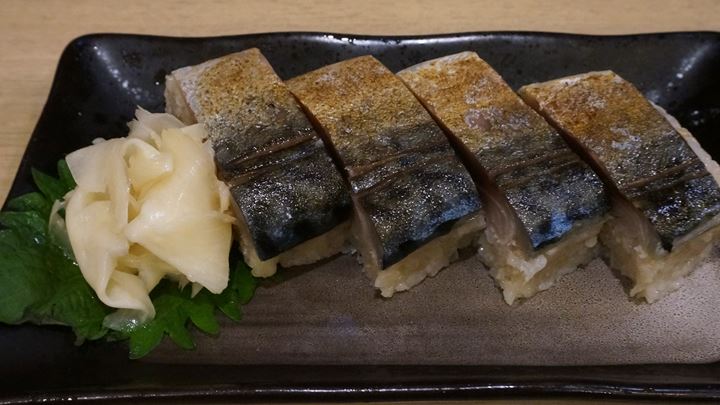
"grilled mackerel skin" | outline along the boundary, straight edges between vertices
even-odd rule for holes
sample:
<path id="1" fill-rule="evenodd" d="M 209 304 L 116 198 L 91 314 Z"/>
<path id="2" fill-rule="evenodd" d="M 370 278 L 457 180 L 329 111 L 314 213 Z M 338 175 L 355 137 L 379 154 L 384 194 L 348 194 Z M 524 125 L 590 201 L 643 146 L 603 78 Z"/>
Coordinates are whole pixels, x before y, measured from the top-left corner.
<path id="1" fill-rule="evenodd" d="M 478 171 L 496 185 L 516 214 L 534 249 L 561 239 L 577 221 L 601 216 L 609 210 L 609 203 L 600 178 L 567 145 L 563 138 L 539 115 L 521 100 L 496 72 L 474 52 L 464 52 L 418 64 L 397 74 L 418 97 L 433 115 L 447 130 L 456 145 L 466 152 L 461 155 L 471 160 L 467 167 L 478 167 Z"/>
<path id="2" fill-rule="evenodd" d="M 584 151 L 609 184 L 644 213 L 656 230 L 664 247 L 670 250 L 675 239 L 687 234 L 705 221 L 720 213 L 720 188 L 703 164 L 672 126 L 633 85 L 611 71 L 585 74 L 527 86 L 520 90 L 521 94 Z"/>
<path id="3" fill-rule="evenodd" d="M 470 175 L 458 160 L 442 131 L 402 82 L 377 60 L 370 56 L 364 56 L 324 67 L 288 81 L 288 86 L 322 128 L 327 141 L 331 145 L 344 168 L 352 190 L 357 211 L 372 224 L 374 235 L 369 236 L 374 242 L 381 258 L 379 264 L 383 269 L 401 260 L 410 253 L 435 237 L 447 232 L 456 221 L 480 209 L 481 204 Z"/>
<path id="4" fill-rule="evenodd" d="M 198 65 L 173 72 L 172 77 L 185 97 L 186 117 L 190 115 L 205 126 L 211 140 L 221 179 L 228 184 L 238 210 L 247 224 L 259 258 L 265 261 L 305 241 L 328 231 L 348 219 L 351 211 L 350 197 L 342 177 L 334 165 L 323 144 L 292 95 L 258 49 L 250 49 Z"/>

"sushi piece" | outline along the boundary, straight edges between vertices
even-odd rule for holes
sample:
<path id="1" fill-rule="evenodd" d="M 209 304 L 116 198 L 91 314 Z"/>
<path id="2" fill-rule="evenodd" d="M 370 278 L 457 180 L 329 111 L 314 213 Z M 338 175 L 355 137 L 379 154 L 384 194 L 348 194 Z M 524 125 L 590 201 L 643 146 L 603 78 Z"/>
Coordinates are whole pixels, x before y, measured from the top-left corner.
<path id="1" fill-rule="evenodd" d="M 456 156 L 441 130 L 401 81 L 372 56 L 364 56 L 324 67 L 288 81 L 288 86 L 322 130 L 323 138 L 332 149 L 350 184 L 355 215 L 353 223 L 353 239 L 362 259 L 364 268 L 384 297 L 392 296 L 394 292 L 408 289 L 421 282 L 426 276 L 435 274 L 458 256 L 457 249 L 470 244 L 484 226 L 484 217 L 481 213 L 481 202 L 471 177 Z"/>
<path id="2" fill-rule="evenodd" d="M 604 71 L 578 75 L 523 87 L 520 92 L 523 97 L 550 120 L 595 168 L 614 193 L 613 216 L 601 233 L 601 242 L 608 247 L 609 264 L 633 281 L 631 296 L 640 297 L 651 303 L 679 287 L 682 277 L 690 273 L 708 253 L 717 238 L 720 208 L 720 170 L 695 139 L 671 117 L 649 101 L 630 83 L 611 71 Z"/>
<path id="3" fill-rule="evenodd" d="M 610 206 L 601 179 L 568 146 L 560 135 L 516 94 L 493 69 L 474 52 L 464 52 L 424 62 L 401 71 L 398 75 L 443 126 L 479 185 L 485 201 L 487 226 L 479 251 L 491 274 L 502 289 L 505 301 L 509 304 L 520 298 L 527 298 L 550 287 L 561 277 L 593 259 L 599 252 L 597 238 Z"/>
<path id="4" fill-rule="evenodd" d="M 212 143 L 220 179 L 228 184 L 235 206 L 241 251 L 255 276 L 269 276 L 275 273 L 278 264 L 286 267 L 310 263 L 335 254 L 344 249 L 348 240 L 351 202 L 343 177 L 334 165 L 322 142 L 290 92 L 258 49 L 249 49 L 200 64 L 175 70 L 166 79 L 166 109 L 186 123 L 200 122 L 204 126 Z"/>

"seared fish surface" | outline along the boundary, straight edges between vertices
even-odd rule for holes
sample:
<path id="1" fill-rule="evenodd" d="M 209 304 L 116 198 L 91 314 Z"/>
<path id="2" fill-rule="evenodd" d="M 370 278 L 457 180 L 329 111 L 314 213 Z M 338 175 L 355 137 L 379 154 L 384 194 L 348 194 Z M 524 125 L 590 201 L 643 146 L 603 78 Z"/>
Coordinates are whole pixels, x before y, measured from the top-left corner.
<path id="1" fill-rule="evenodd" d="M 441 130 L 402 82 L 377 60 L 369 55 L 327 66 L 288 81 L 288 86 L 317 123 L 344 170 L 351 188 L 356 215 L 354 224 L 356 244 L 361 253 L 366 271 L 376 279 L 376 285 L 387 297 L 395 291 L 407 289 L 418 283 L 428 274 L 434 274 L 453 259 L 459 244 L 470 243 L 470 235 L 483 226 L 482 218 L 475 216 L 481 208 L 480 200 L 470 175 L 460 162 Z M 423 252 L 438 250 L 436 257 L 427 257 Z M 472 226 L 465 224 L 472 218 Z"/>
<path id="2" fill-rule="evenodd" d="M 249 49 L 194 66 L 177 69 L 167 78 L 166 89 L 167 110 L 188 123 L 199 122 L 203 124 L 210 137 L 221 179 L 229 184 L 239 220 L 241 247 L 256 275 L 272 275 L 277 263 L 291 265 L 308 263 L 336 253 L 343 247 L 351 209 L 350 197 L 341 175 L 334 165 L 322 142 L 290 92 L 258 49 Z M 316 240 L 311 251 L 298 246 L 331 231 L 333 237 L 324 244 Z"/>

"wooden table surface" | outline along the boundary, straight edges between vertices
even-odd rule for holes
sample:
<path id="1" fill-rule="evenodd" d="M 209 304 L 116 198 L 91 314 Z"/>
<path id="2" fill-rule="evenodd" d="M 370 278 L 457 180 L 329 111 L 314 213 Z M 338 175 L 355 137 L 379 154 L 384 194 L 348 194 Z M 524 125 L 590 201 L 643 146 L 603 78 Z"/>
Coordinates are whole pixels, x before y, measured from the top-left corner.
<path id="1" fill-rule="evenodd" d="M 454 0 L 440 1 L 395 1 L 374 0 L 325 2 L 316 0 L 296 1 L 261 0 L 257 1 L 124 0 L 120 3 L 95 0 L 3 0 L 0 6 L 0 131 L 0 202 L 4 200 L 28 140 L 46 99 L 56 64 L 64 45 L 79 35 L 96 32 L 118 32 L 184 36 L 206 36 L 281 31 L 322 31 L 367 34 L 418 34 L 502 30 L 524 30 L 600 34 L 617 34 L 664 31 L 697 30 L 720 31 L 720 0 L 568 0 L 546 1 L 525 0 L 489 1 Z"/>

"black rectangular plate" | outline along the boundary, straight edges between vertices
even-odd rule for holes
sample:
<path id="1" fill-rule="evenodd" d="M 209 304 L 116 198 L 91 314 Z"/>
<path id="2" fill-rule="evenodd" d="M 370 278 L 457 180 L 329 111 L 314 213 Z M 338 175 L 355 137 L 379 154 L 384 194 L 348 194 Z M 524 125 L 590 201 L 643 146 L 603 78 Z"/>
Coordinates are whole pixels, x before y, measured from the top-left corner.
<path id="1" fill-rule="evenodd" d="M 707 32 L 598 37 L 561 34 L 496 32 L 414 37 L 375 37 L 341 34 L 305 33 L 281 33 L 212 38 L 176 38 L 105 34 L 84 36 L 70 43 L 61 57 L 49 97 L 26 151 L 9 198 L 32 190 L 30 168 L 53 172 L 56 161 L 72 150 L 88 145 L 95 137 L 125 134 L 136 104 L 155 112 L 163 110 L 163 77 L 173 69 L 251 47 L 259 47 L 284 79 L 321 66 L 362 54 L 373 54 L 394 71 L 424 60 L 466 50 L 476 51 L 500 72 L 513 87 L 586 71 L 611 69 L 633 82 L 651 99 L 677 117 L 716 159 L 720 156 L 720 34 Z M 158 399 L 215 401 L 435 399 L 461 399 L 500 396 L 526 397 L 534 395 L 720 399 L 720 363 L 706 364 L 554 367 L 466 366 L 370 366 L 238 365 L 234 366 L 159 364 L 128 360 L 125 344 L 93 343 L 74 347 L 72 333 L 61 327 L 1 326 L 0 331 L 0 403 L 42 400 Z"/>

